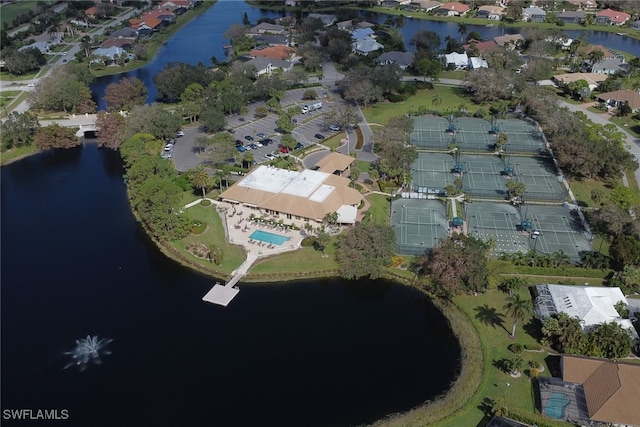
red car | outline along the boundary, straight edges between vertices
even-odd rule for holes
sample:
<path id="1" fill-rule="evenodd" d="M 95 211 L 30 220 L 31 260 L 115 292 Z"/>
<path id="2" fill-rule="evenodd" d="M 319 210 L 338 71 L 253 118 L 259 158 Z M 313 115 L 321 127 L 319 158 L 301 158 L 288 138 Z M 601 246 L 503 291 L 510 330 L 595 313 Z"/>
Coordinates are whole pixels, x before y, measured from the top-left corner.
<path id="1" fill-rule="evenodd" d="M 281 153 L 285 154 L 289 152 L 288 148 L 284 147 L 280 147 L 280 149 L 279 149 Z"/>

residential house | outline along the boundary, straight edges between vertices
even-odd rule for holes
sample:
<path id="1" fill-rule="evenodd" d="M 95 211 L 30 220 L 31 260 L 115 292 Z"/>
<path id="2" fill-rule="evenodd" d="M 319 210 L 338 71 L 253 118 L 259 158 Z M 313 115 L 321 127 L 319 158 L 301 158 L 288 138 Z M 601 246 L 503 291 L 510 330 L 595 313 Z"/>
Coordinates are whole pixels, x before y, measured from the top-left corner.
<path id="1" fill-rule="evenodd" d="M 285 60 L 290 59 L 293 54 L 294 50 L 292 48 L 285 46 L 272 46 L 261 49 L 255 49 L 250 51 L 249 56 L 254 58 L 259 57 L 263 57 L 272 59 Z"/>
<path id="2" fill-rule="evenodd" d="M 582 11 L 564 11 L 556 14 L 557 19 L 566 23 L 570 23 L 579 24 L 583 22 L 586 16 L 586 12 Z"/>
<path id="3" fill-rule="evenodd" d="M 109 36 L 109 38 L 114 39 L 124 38 L 129 39 L 133 39 L 135 40 L 138 36 L 138 32 L 134 29 L 129 27 L 125 27 L 112 32 Z"/>
<path id="4" fill-rule="evenodd" d="M 410 52 L 390 51 L 382 54 L 377 58 L 376 58 L 375 62 L 380 65 L 388 65 L 395 64 L 399 66 L 403 70 L 410 66 L 413 62 L 415 55 Z"/>
<path id="5" fill-rule="evenodd" d="M 372 28 L 359 28 L 352 31 L 351 32 L 351 38 L 356 41 L 362 40 L 368 38 L 373 38 L 375 33 Z"/>
<path id="6" fill-rule="evenodd" d="M 138 30 L 139 37 L 143 37 L 148 31 L 155 31 L 163 28 L 166 24 L 160 20 L 156 18 L 149 17 L 145 19 L 129 19 L 130 28 Z"/>
<path id="7" fill-rule="evenodd" d="M 250 36 L 266 34 L 285 35 L 289 33 L 288 29 L 281 25 L 271 24 L 267 22 L 263 22 L 249 29 L 247 33 Z"/>
<path id="8" fill-rule="evenodd" d="M 507 35 L 497 36 L 493 38 L 493 39 L 496 44 L 501 47 L 506 47 L 510 49 L 513 49 L 522 45 L 525 41 L 521 34 L 505 34 Z"/>
<path id="9" fill-rule="evenodd" d="M 440 6 L 437 11 L 438 15 L 451 16 L 465 16 L 470 9 L 468 5 L 457 2 L 448 2 L 450 3 L 445 3 Z"/>
<path id="10" fill-rule="evenodd" d="M 591 72 L 594 73 L 612 75 L 620 71 L 625 71 L 627 66 L 624 58 L 608 58 L 600 61 L 596 63 L 591 66 Z"/>
<path id="11" fill-rule="evenodd" d="M 495 49 L 497 45 L 494 40 L 483 41 L 479 41 L 475 39 L 470 39 L 467 44 L 463 45 L 464 50 L 468 53 L 476 54 L 481 54 L 490 50 Z"/>
<path id="12" fill-rule="evenodd" d="M 468 68 L 472 70 L 475 69 L 484 68 L 488 68 L 488 64 L 486 60 L 485 60 L 481 57 L 469 57 Z"/>
<path id="13" fill-rule="evenodd" d="M 152 19 L 154 18 L 159 20 L 166 25 L 176 22 L 176 14 L 168 10 L 152 10 L 147 12 L 146 12 L 141 15 L 141 19 L 144 20 Z"/>
<path id="14" fill-rule="evenodd" d="M 256 67 L 256 74 L 259 75 L 265 74 L 270 75 L 276 70 L 289 71 L 293 67 L 293 63 L 290 61 L 281 60 L 277 59 L 273 59 L 262 57 L 258 57 L 251 59 L 244 63 Z"/>
<path id="15" fill-rule="evenodd" d="M 39 50 L 42 54 L 46 54 L 49 52 L 50 46 L 51 46 L 49 42 L 43 41 L 38 41 L 31 44 L 25 45 L 19 48 L 18 51 L 24 51 L 30 49 L 35 49 Z"/>
<path id="16" fill-rule="evenodd" d="M 444 55 L 446 66 L 454 66 L 457 70 L 466 69 L 469 65 L 469 58 L 466 52 L 461 54 L 456 52 L 452 52 L 452 53 Z"/>
<path id="17" fill-rule="evenodd" d="M 634 21 L 631 25 L 632 28 L 636 30 L 640 30 L 640 20 L 635 20 L 637 21 Z"/>
<path id="18" fill-rule="evenodd" d="M 600 11 L 596 13 L 595 22 L 599 24 L 620 26 L 624 24 L 631 19 L 631 15 L 627 13 L 613 10 L 608 8 Z"/>
<path id="19" fill-rule="evenodd" d="M 501 19 L 505 12 L 505 8 L 499 6 L 489 5 L 479 6 L 476 16 L 478 18 L 482 18 L 490 20 L 501 20 Z"/>
<path id="20" fill-rule="evenodd" d="M 627 89 L 604 93 L 597 95 L 597 99 L 603 102 L 612 107 L 618 107 L 625 104 L 627 101 L 633 112 L 634 112 L 640 109 L 640 94 L 636 91 Z"/>
<path id="21" fill-rule="evenodd" d="M 550 417 L 565 419 L 573 424 L 588 425 L 640 426 L 640 412 L 638 408 L 638 397 L 640 393 L 640 365 L 605 359 L 568 355 L 562 355 L 560 365 L 562 378 L 540 377 L 538 388 L 540 395 L 541 411 Z M 561 401 L 562 411 L 556 409 Z"/>
<path id="22" fill-rule="evenodd" d="M 261 44 L 273 46 L 287 46 L 291 45 L 291 39 L 289 35 L 280 35 L 264 34 L 259 35 L 254 35 L 253 37 L 256 42 L 260 45 Z"/>
<path id="23" fill-rule="evenodd" d="M 427 12 L 429 12 L 438 9 L 442 6 L 442 3 L 437 1 L 427 0 L 414 0 L 409 4 L 417 9 Z"/>
<path id="24" fill-rule="evenodd" d="M 91 19 L 95 19 L 97 11 L 97 8 L 94 6 L 85 10 L 85 16 L 86 16 Z"/>
<path id="25" fill-rule="evenodd" d="M 581 80 L 585 80 L 589 86 L 590 91 L 596 90 L 597 86 L 608 78 L 607 74 L 587 73 L 567 73 L 565 74 L 559 74 L 553 76 L 553 80 L 556 84 L 561 85 L 565 85 L 577 81 Z"/>
<path id="26" fill-rule="evenodd" d="M 360 21 L 360 22 L 352 20 L 347 20 L 336 23 L 336 27 L 341 30 L 346 31 L 352 31 L 356 29 L 363 28 L 370 28 L 375 25 L 366 21 Z"/>
<path id="27" fill-rule="evenodd" d="M 530 425 L 526 424 L 507 418 L 502 417 L 495 415 L 489 422 L 485 427 L 530 427 Z"/>
<path id="28" fill-rule="evenodd" d="M 335 15 L 329 14 L 310 13 L 307 17 L 310 18 L 318 19 L 322 21 L 325 27 L 332 25 L 337 22 L 337 19 Z"/>
<path id="29" fill-rule="evenodd" d="M 361 55 L 367 55 L 370 53 L 384 48 L 385 47 L 374 39 L 370 38 L 365 38 L 352 43 L 352 52 Z"/>
<path id="30" fill-rule="evenodd" d="M 534 310 L 538 317 L 543 320 L 553 315 L 561 312 L 580 319 L 581 326 L 586 331 L 596 325 L 613 322 L 630 331 L 634 337 L 639 338 L 633 325 L 629 319 L 622 318 L 614 306 L 620 302 L 626 305 L 627 301 L 619 287 L 579 286 L 547 284 L 540 284 L 536 287 L 537 295 Z M 639 102 L 640 97 L 636 92 Z"/>
<path id="31" fill-rule="evenodd" d="M 135 39 L 123 38 L 116 38 L 114 39 L 110 38 L 101 43 L 100 47 L 105 49 L 113 47 L 118 47 L 124 49 L 128 49 L 132 48 L 135 43 Z"/>
<path id="32" fill-rule="evenodd" d="M 601 45 L 589 45 L 578 48 L 577 53 L 580 56 L 584 57 L 588 57 L 591 52 L 595 50 L 600 50 L 603 54 L 603 59 L 612 58 L 616 56 L 614 52 L 605 47 Z"/>
<path id="33" fill-rule="evenodd" d="M 159 5 L 159 9 L 168 10 L 172 12 L 177 16 L 184 14 L 188 10 L 194 6 L 194 2 L 190 0 L 168 0 Z"/>
<path id="34" fill-rule="evenodd" d="M 523 20 L 529 22 L 536 22 L 540 23 L 545 21 L 546 17 L 546 12 L 540 8 L 535 6 L 530 6 L 522 9 Z"/>
<path id="35" fill-rule="evenodd" d="M 577 10 L 583 11 L 590 14 L 594 14 L 598 7 L 596 0 L 564 0 L 577 7 Z"/>
<path id="36" fill-rule="evenodd" d="M 287 218 L 306 219 L 320 224 L 328 213 L 337 212 L 339 223 L 355 223 L 357 214 L 357 208 L 363 199 L 360 192 L 350 187 L 350 179 L 330 173 L 308 169 L 300 172 L 260 165 L 220 195 L 220 199 L 235 204 L 239 204 L 251 210 L 255 210 L 258 215 L 262 214 L 281 215 Z"/>
<path id="37" fill-rule="evenodd" d="M 340 176 L 348 176 L 351 164 L 355 161 L 355 158 L 347 155 L 336 152 L 334 152 L 327 155 L 318 161 L 313 169 L 320 172 L 328 173 Z"/>
<path id="38" fill-rule="evenodd" d="M 91 54 L 101 59 L 96 60 L 102 63 L 102 58 L 107 58 L 111 61 L 116 61 L 116 60 L 125 56 L 129 59 L 133 59 L 134 57 L 133 55 L 129 54 L 123 49 L 119 47 L 113 46 L 108 48 L 99 48 L 92 51 Z"/>

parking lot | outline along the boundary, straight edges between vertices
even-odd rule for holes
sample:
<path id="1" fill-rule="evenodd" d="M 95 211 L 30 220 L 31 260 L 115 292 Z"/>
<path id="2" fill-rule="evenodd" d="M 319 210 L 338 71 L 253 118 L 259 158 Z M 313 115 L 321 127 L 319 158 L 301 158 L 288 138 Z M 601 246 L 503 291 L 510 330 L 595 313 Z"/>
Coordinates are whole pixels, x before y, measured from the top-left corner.
<path id="1" fill-rule="evenodd" d="M 263 134 L 272 141 L 272 143 L 249 151 L 253 154 L 255 162 L 262 163 L 270 160 L 264 156 L 278 150 L 281 134 L 277 130 L 277 123 L 278 115 L 271 114 L 263 118 L 255 118 L 255 109 L 265 102 L 249 104 L 247 114 L 227 116 L 227 128 L 233 132 L 234 139 L 243 141 L 245 148 L 252 143 L 256 143 L 262 139 L 258 134 Z M 330 91 L 321 87 L 315 88 L 319 97 L 318 101 L 323 103 L 322 109 L 306 114 L 299 114 L 293 117 L 297 124 L 292 133 L 295 139 L 305 147 L 322 141 L 314 136 L 319 133 L 327 138 L 337 132 L 332 131 L 324 126 L 324 112 L 340 100 L 329 102 Z M 184 127 L 185 137 L 176 138 L 176 142 L 171 151 L 172 159 L 177 170 L 183 172 L 193 168 L 206 161 L 206 157 L 198 156 L 193 144 L 197 137 L 206 134 L 195 127 Z M 286 92 L 280 104 L 286 109 L 295 106 L 302 106 L 313 101 L 302 100 L 302 95 L 306 89 L 295 89 Z M 251 137 L 253 141 L 246 140 L 247 135 Z M 239 153 L 239 159 L 243 155 Z"/>

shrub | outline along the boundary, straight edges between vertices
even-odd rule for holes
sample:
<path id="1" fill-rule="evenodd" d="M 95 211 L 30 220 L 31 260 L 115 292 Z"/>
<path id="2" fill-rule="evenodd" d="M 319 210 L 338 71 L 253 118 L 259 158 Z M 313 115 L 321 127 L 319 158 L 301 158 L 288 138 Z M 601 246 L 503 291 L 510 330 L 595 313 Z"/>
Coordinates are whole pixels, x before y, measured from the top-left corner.
<path id="1" fill-rule="evenodd" d="M 360 126 L 356 126 L 356 128 L 355 128 L 357 136 L 356 149 L 360 149 L 363 147 L 364 143 L 364 137 L 361 129 Z"/>
<path id="2" fill-rule="evenodd" d="M 207 226 L 207 224 L 200 221 L 194 221 L 191 228 L 191 233 L 196 235 L 201 234 L 206 230 Z"/>
<path id="3" fill-rule="evenodd" d="M 203 206 L 209 206 L 213 203 L 210 200 L 204 199 L 202 201 L 201 199 L 200 205 Z"/>
<path id="4" fill-rule="evenodd" d="M 511 352 L 515 354 L 519 354 L 523 351 L 523 347 L 521 344 L 517 343 L 513 343 L 508 346 L 508 348 Z"/>
<path id="5" fill-rule="evenodd" d="M 524 347 L 524 349 L 534 351 L 539 351 L 542 349 L 540 345 L 536 344 L 525 344 Z"/>
<path id="6" fill-rule="evenodd" d="M 306 247 L 311 247 L 315 246 L 317 239 L 315 236 L 306 236 L 301 242 L 301 246 Z"/>
<path id="7" fill-rule="evenodd" d="M 432 90 L 434 87 L 432 83 L 423 81 L 416 81 L 415 84 L 416 88 L 420 90 Z"/>
<path id="8" fill-rule="evenodd" d="M 394 93 L 387 95 L 387 100 L 390 102 L 395 103 L 402 102 L 406 99 L 405 98 L 403 95 L 397 94 L 392 94 Z"/>

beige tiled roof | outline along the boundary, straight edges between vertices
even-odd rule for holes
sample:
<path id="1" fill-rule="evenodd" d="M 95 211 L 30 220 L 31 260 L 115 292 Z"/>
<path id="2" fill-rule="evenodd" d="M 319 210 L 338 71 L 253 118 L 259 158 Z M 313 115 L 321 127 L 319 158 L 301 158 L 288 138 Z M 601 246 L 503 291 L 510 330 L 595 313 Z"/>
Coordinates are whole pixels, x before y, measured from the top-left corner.
<path id="1" fill-rule="evenodd" d="M 319 160 L 316 164 L 319 168 L 318 170 L 322 172 L 333 173 L 336 171 L 344 171 L 352 164 L 355 159 L 350 156 L 335 152 L 333 152 Z"/>
<path id="2" fill-rule="evenodd" d="M 640 393 L 640 365 L 622 363 L 609 360 L 564 355 L 562 360 L 563 376 L 564 381 L 582 384 L 584 391 L 589 415 L 591 419 L 597 421 L 631 425 L 640 425 L 639 397 Z"/>

